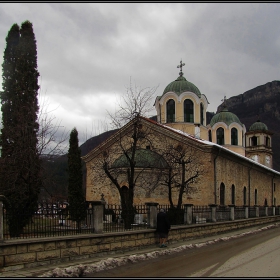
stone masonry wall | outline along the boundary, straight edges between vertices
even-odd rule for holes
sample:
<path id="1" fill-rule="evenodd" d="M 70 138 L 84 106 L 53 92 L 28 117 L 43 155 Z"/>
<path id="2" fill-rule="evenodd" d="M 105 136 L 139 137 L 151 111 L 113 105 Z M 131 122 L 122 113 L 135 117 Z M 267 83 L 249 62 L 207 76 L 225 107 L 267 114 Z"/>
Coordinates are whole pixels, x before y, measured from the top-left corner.
<path id="1" fill-rule="evenodd" d="M 88 259 L 97 256 L 111 254 L 115 252 L 122 252 L 157 244 L 158 241 L 155 229 L 146 229 L 137 231 L 100 234 L 92 234 L 78 236 L 41 238 L 33 239 L 11 240 L 6 240 L 0 244 L 0 272 L 27 268 L 51 264 L 61 263 L 73 260 Z M 265 217 L 234 221 L 178 226 L 172 226 L 169 236 L 169 242 L 174 243 L 178 241 L 187 240 L 206 236 L 243 228 L 247 228 L 258 225 L 271 224 L 280 221 L 280 216 L 274 216 L 272 217 Z"/>

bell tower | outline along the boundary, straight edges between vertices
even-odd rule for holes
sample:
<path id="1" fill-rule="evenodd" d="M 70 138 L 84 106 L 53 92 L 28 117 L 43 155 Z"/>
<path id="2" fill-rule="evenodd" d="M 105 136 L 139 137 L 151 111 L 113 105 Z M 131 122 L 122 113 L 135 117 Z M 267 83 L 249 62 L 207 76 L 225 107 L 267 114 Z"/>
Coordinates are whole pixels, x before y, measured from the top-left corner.
<path id="1" fill-rule="evenodd" d="M 266 125 L 258 120 L 258 121 L 251 125 L 248 132 L 245 134 L 246 142 L 246 147 L 245 149 L 246 153 L 246 157 L 247 157 L 253 160 L 270 168 L 273 168 L 272 157 L 273 156 L 272 149 L 272 137 L 273 133 L 269 131 Z"/>

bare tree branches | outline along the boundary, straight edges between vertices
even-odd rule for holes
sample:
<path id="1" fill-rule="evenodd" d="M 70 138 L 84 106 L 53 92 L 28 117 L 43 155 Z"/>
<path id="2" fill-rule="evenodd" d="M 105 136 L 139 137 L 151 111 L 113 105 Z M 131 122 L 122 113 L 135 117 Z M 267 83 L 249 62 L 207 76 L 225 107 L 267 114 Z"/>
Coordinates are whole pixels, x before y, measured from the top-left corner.
<path id="1" fill-rule="evenodd" d="M 153 87 L 141 88 L 135 85 L 133 86 L 130 78 L 130 84 L 128 88 L 127 86 L 126 92 L 120 99 L 118 105 L 118 109 L 115 113 L 107 112 L 111 120 L 111 125 L 115 128 L 120 128 L 127 123 L 132 120 L 135 116 L 139 115 L 145 117 L 149 117 L 149 113 L 153 111 L 152 103 L 155 98 L 155 93 L 158 87 Z"/>
<path id="2" fill-rule="evenodd" d="M 37 135 L 38 143 L 37 147 L 39 155 L 51 158 L 61 155 L 66 154 L 66 147 L 64 144 L 68 137 L 67 133 L 61 124 L 61 121 L 56 119 L 55 115 L 53 113 L 56 109 L 50 110 L 48 100 L 44 97 L 40 96 L 41 98 L 41 104 L 38 116 L 39 124 L 39 130 Z"/>
<path id="3" fill-rule="evenodd" d="M 162 146 L 162 153 L 169 164 L 169 170 L 163 174 L 162 178 L 163 184 L 167 186 L 169 194 L 168 195 L 170 204 L 173 208 L 175 204 L 179 210 L 181 206 L 183 199 L 183 194 L 190 194 L 194 193 L 198 190 L 195 185 L 203 175 L 205 175 L 206 171 L 203 166 L 203 161 L 200 157 L 196 149 L 185 143 L 182 138 L 182 141 L 174 142 L 170 142 L 168 139 Z M 176 202 L 172 201 L 176 197 Z"/>

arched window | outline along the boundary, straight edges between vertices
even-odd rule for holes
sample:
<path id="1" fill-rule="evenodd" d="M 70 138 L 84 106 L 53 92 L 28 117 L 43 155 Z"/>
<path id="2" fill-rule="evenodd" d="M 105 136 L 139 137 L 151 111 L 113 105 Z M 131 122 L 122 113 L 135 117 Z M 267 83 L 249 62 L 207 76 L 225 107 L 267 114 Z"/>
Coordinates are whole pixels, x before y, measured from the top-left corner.
<path id="1" fill-rule="evenodd" d="M 203 124 L 204 120 L 204 107 L 202 103 L 200 105 L 200 124 L 204 125 Z"/>
<path id="2" fill-rule="evenodd" d="M 224 183 L 221 183 L 220 188 L 220 205 L 225 205 L 225 187 Z"/>
<path id="3" fill-rule="evenodd" d="M 270 147 L 270 139 L 267 135 L 266 140 L 266 146 L 269 147 Z"/>
<path id="4" fill-rule="evenodd" d="M 217 144 L 222 145 L 224 145 L 224 129 L 220 127 L 221 128 L 218 128 L 216 132 L 217 138 Z"/>
<path id="5" fill-rule="evenodd" d="M 254 135 L 251 139 L 251 146 L 257 146 L 257 137 L 255 136 Z"/>
<path id="6" fill-rule="evenodd" d="M 257 205 L 258 199 L 257 195 L 258 197 L 257 190 L 256 188 L 255 190 L 255 198 L 254 196 L 255 200 L 255 205 Z"/>
<path id="7" fill-rule="evenodd" d="M 235 187 L 236 186 L 232 185 L 231 190 L 231 204 L 234 205 L 235 203 Z"/>
<path id="8" fill-rule="evenodd" d="M 187 98 L 184 102 L 184 122 L 187 122 L 194 123 L 194 106 L 192 101 L 188 99 Z"/>
<path id="9" fill-rule="evenodd" d="M 171 123 L 175 122 L 175 101 L 172 99 L 170 99 L 166 104 L 167 119 L 167 123 Z"/>
<path id="10" fill-rule="evenodd" d="M 212 141 L 212 131 L 210 129 L 208 132 L 208 139 L 211 143 Z"/>
<path id="11" fill-rule="evenodd" d="M 243 190 L 243 204 L 246 205 L 247 205 L 247 198 L 246 187 L 244 187 Z"/>
<path id="12" fill-rule="evenodd" d="M 231 145 L 238 145 L 238 132 L 236 128 L 232 128 L 231 131 Z"/>

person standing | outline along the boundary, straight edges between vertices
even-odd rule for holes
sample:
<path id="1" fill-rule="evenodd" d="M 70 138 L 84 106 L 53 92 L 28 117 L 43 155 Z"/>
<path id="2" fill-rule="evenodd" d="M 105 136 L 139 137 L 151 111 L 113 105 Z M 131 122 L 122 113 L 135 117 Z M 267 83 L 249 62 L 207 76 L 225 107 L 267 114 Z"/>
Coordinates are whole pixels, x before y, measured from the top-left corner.
<path id="1" fill-rule="evenodd" d="M 157 215 L 157 232 L 159 236 L 160 246 L 160 248 L 167 247 L 166 243 L 168 238 L 168 234 L 170 229 L 170 223 L 164 209 L 160 209 L 160 211 Z"/>

